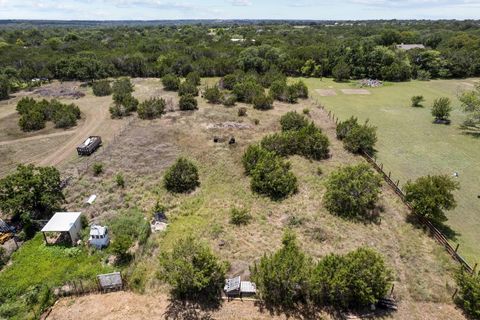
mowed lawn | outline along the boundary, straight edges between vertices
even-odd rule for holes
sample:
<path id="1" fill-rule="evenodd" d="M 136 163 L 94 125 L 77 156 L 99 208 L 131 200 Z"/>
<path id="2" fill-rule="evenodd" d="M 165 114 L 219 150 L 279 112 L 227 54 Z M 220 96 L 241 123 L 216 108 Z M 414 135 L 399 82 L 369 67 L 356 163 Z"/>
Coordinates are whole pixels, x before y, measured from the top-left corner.
<path id="1" fill-rule="evenodd" d="M 465 117 L 457 98 L 459 92 L 473 89 L 473 83 L 479 79 L 455 80 L 435 80 L 427 82 L 415 81 L 400 83 L 387 83 L 381 88 L 367 88 L 371 95 L 346 95 L 340 89 L 357 89 L 357 82 L 337 83 L 330 79 L 304 79 L 310 89 L 311 95 L 343 120 L 355 115 L 362 121 L 369 119 L 370 123 L 378 127 L 378 158 L 392 174 L 395 179 L 399 179 L 402 186 L 407 180 L 430 174 L 444 174 L 451 175 L 455 172 L 459 173 L 458 181 L 461 188 L 456 194 L 458 205 L 456 209 L 448 213 L 449 220 L 447 224 L 459 234 L 455 242 L 460 243 L 460 252 L 472 264 L 480 260 L 480 171 L 480 139 L 465 135 L 459 127 Z M 434 99 L 441 96 L 451 97 L 454 109 L 451 116 L 452 124 L 449 126 L 432 124 L 431 107 Z M 414 95 L 421 95 L 425 96 L 424 108 L 410 108 L 410 98 Z M 321 96 L 316 89 L 334 89 L 336 96 Z"/>

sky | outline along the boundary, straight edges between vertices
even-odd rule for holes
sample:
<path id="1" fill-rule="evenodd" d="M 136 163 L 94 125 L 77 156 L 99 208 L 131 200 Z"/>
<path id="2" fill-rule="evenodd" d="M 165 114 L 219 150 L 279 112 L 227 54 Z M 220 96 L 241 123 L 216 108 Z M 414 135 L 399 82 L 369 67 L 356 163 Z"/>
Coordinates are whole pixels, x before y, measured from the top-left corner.
<path id="1" fill-rule="evenodd" d="M 0 0 L 0 19 L 31 19 L 54 20 L 144 20 L 207 19 L 297 19 L 330 20 L 397 19 L 480 19 L 480 0 Z"/>

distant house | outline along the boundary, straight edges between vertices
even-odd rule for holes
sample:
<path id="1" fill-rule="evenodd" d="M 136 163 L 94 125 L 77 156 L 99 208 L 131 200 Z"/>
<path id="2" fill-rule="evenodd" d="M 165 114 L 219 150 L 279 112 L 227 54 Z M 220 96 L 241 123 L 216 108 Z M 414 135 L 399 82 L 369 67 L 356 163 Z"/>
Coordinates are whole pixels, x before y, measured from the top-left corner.
<path id="1" fill-rule="evenodd" d="M 103 226 L 95 225 L 90 226 L 90 231 L 89 244 L 99 249 L 106 248 L 109 244 L 109 239 L 108 228 Z"/>
<path id="2" fill-rule="evenodd" d="M 418 49 L 425 49 L 425 46 L 422 44 L 403 44 L 402 42 L 402 44 L 395 46 L 398 48 L 396 49 L 404 50 L 409 51 L 407 50 Z"/>
<path id="3" fill-rule="evenodd" d="M 74 245 L 78 241 L 80 237 L 80 233 L 82 228 L 81 223 L 81 212 L 58 212 L 54 214 L 54 215 L 42 229 L 41 232 L 43 233 L 46 244 L 53 244 L 60 243 L 69 242 Z"/>

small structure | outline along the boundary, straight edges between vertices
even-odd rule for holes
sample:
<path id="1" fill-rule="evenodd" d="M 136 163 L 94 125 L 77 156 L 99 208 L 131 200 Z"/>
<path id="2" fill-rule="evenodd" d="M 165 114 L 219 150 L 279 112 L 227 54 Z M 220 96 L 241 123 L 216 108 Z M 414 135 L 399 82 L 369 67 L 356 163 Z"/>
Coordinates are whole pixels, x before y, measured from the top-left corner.
<path id="1" fill-rule="evenodd" d="M 256 293 L 256 284 L 249 281 L 241 281 L 241 277 L 239 275 L 238 277 L 227 279 L 224 287 L 224 291 L 227 296 L 227 297 L 231 297 L 240 296 L 240 297 L 247 296 L 255 295 Z"/>
<path id="2" fill-rule="evenodd" d="M 113 273 L 97 275 L 97 277 L 99 288 L 102 292 L 113 291 L 122 290 L 123 288 L 123 281 L 120 272 L 113 272 Z"/>
<path id="3" fill-rule="evenodd" d="M 53 244 L 66 241 L 71 243 L 72 245 L 76 243 L 79 238 L 79 236 L 82 227 L 80 218 L 81 216 L 81 212 L 58 212 L 54 214 L 54 215 L 42 229 L 41 232 L 43 233 L 46 244 Z M 47 233 L 57 233 L 58 235 L 52 239 L 52 237 L 47 237 Z"/>
<path id="4" fill-rule="evenodd" d="M 105 226 L 93 225 L 90 227 L 90 231 L 89 244 L 94 247 L 100 249 L 104 248 L 108 246 L 110 241 L 108 232 L 108 228 Z"/>
<path id="5" fill-rule="evenodd" d="M 156 232 L 165 231 L 167 227 L 167 218 L 165 212 L 161 211 L 155 213 L 151 223 L 151 230 L 152 232 Z"/>
<path id="6" fill-rule="evenodd" d="M 90 205 L 92 205 L 96 199 L 97 197 L 96 195 L 92 195 L 87 199 L 86 203 Z"/>
<path id="7" fill-rule="evenodd" d="M 398 48 L 396 49 L 404 50 L 409 51 L 407 50 L 418 49 L 425 49 L 425 46 L 422 44 L 403 44 L 402 42 L 402 44 L 395 46 Z"/>
<path id="8" fill-rule="evenodd" d="M 94 152 L 101 146 L 102 142 L 101 137 L 99 136 L 91 136 L 85 140 L 81 145 L 77 147 L 77 152 L 79 156 L 88 156 L 90 155 Z"/>

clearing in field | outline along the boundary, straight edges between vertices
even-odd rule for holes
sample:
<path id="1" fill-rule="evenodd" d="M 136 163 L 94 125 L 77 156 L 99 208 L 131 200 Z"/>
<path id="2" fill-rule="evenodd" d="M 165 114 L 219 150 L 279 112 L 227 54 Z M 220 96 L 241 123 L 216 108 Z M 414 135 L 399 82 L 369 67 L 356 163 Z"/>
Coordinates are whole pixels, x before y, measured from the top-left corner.
<path id="1" fill-rule="evenodd" d="M 323 97 L 328 96 L 336 96 L 337 94 L 337 92 L 333 89 L 315 89 L 315 90 L 319 95 Z"/>
<path id="2" fill-rule="evenodd" d="M 457 98 L 457 93 L 472 87 L 460 84 L 459 80 L 433 80 L 431 81 L 414 81 L 398 83 L 387 83 L 382 87 L 371 90 L 371 95 L 360 99 L 354 96 L 344 95 L 333 97 L 317 97 L 320 102 L 342 120 L 355 116 L 362 121 L 369 119 L 370 123 L 378 127 L 377 157 L 384 163 L 387 172 L 391 171 L 393 177 L 403 185 L 407 180 L 430 174 L 444 174 L 451 175 L 455 172 L 459 173 L 458 179 L 461 189 L 455 194 L 458 204 L 456 209 L 448 212 L 449 221 L 447 223 L 457 235 L 453 237 L 455 242 L 460 243 L 459 251 L 472 266 L 479 261 L 480 255 L 480 217 L 478 209 L 480 205 L 480 139 L 464 134 L 459 127 L 465 118 Z M 430 108 L 435 98 L 446 96 L 452 99 L 454 109 L 451 115 L 452 124 L 450 126 L 434 125 Z M 342 91 L 350 88 L 354 84 L 344 83 L 337 83 L 329 79 L 305 79 L 308 86 L 314 88 L 331 86 Z M 423 95 L 425 99 L 424 108 L 412 108 L 410 98 L 415 95 Z M 474 84 L 477 79 L 469 79 L 462 82 Z"/>
<path id="3" fill-rule="evenodd" d="M 346 95 L 369 95 L 372 93 L 369 90 L 365 89 L 341 89 L 342 93 L 344 93 Z"/>

